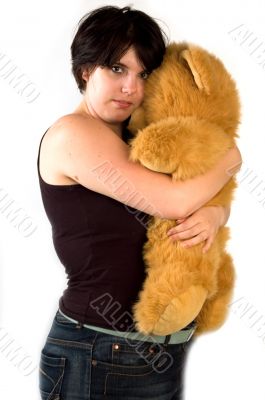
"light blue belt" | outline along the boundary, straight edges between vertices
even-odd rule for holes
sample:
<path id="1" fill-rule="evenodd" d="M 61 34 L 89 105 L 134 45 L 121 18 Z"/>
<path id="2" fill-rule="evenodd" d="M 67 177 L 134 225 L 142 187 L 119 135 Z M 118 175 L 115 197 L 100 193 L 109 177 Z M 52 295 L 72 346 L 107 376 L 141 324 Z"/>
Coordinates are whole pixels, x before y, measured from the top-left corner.
<path id="1" fill-rule="evenodd" d="M 174 333 L 170 335 L 165 336 L 153 335 L 145 335 L 139 332 L 125 332 L 113 330 L 95 326 L 82 323 L 82 326 L 96 331 L 116 336 L 126 338 L 132 340 L 139 340 L 144 341 L 161 343 L 170 344 L 177 344 L 184 343 L 190 340 L 190 339 L 194 333 L 196 328 L 195 324 L 191 327 Z M 80 322 L 71 318 L 66 315 L 58 308 L 59 313 L 63 316 L 68 320 L 73 322 L 80 325 Z"/>

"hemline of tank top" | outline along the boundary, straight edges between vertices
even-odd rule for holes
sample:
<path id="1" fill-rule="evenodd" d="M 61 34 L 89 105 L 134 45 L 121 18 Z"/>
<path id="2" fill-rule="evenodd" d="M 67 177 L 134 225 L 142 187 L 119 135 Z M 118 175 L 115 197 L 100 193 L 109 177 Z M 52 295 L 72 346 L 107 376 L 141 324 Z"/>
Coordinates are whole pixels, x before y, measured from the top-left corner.
<path id="1" fill-rule="evenodd" d="M 83 324 L 92 325 L 96 328 L 96 327 L 101 328 L 109 329 L 113 329 L 113 325 L 107 323 L 100 325 L 97 320 L 97 322 L 96 324 L 92 321 L 91 321 L 84 319 L 84 316 L 82 316 L 79 314 L 75 312 L 69 311 L 71 310 L 66 309 L 63 303 L 63 298 L 61 297 L 59 301 L 59 304 L 58 309 L 62 311 L 63 314 L 69 318 L 72 318 Z M 132 327 L 135 329 L 129 329 L 131 333 L 132 332 L 134 333 L 138 332 L 135 327 L 135 326 Z M 124 332 L 128 331 L 128 327 L 128 326 L 123 330 L 124 329 L 119 329 L 119 331 Z"/>
<path id="2" fill-rule="evenodd" d="M 62 315 L 71 322 L 77 323 L 81 323 L 81 324 L 86 327 L 86 325 L 89 326 L 89 325 L 97 330 L 97 328 L 99 329 L 103 328 L 104 329 L 112 329 L 109 327 L 107 328 L 90 324 L 91 323 L 83 323 L 79 322 L 81 321 L 75 320 L 67 315 L 62 311 L 60 307 L 59 306 L 58 310 L 61 315 Z M 139 332 L 134 330 L 130 330 L 128 331 L 117 331 L 120 332 L 124 332 L 139 333 Z M 115 335 L 115 330 L 113 330 L 113 335 Z"/>
<path id="3" fill-rule="evenodd" d="M 81 323 L 81 324 L 85 325 L 85 324 L 93 326 L 95 328 L 101 328 L 110 329 L 113 327 L 111 326 L 103 326 L 95 325 L 87 321 L 82 322 L 78 320 L 73 321 L 74 318 L 72 318 L 69 316 L 69 312 L 68 311 L 68 315 L 64 312 L 66 311 L 62 311 L 62 307 L 61 304 L 58 308 L 59 312 L 66 318 L 70 321 L 74 322 L 77 321 L 77 323 Z M 189 329 L 195 325 L 196 325 L 196 319 L 194 319 L 183 328 L 180 330 L 184 330 Z M 133 333 L 139 333 L 139 331 L 130 329 L 129 331 Z M 128 332 L 128 330 L 124 330 L 126 331 L 119 331 L 122 332 Z M 76 313 L 73 314 L 77 315 Z"/>

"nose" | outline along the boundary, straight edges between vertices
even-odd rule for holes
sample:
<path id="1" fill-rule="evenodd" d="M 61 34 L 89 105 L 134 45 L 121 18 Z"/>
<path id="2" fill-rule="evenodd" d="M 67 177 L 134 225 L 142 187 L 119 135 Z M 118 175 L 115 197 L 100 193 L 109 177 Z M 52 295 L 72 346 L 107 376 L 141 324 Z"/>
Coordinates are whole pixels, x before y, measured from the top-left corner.
<path id="1" fill-rule="evenodd" d="M 136 77 L 132 76 L 133 75 L 129 75 L 123 80 L 122 89 L 122 93 L 126 93 L 129 95 L 130 95 L 134 94 L 137 90 L 137 82 Z"/>

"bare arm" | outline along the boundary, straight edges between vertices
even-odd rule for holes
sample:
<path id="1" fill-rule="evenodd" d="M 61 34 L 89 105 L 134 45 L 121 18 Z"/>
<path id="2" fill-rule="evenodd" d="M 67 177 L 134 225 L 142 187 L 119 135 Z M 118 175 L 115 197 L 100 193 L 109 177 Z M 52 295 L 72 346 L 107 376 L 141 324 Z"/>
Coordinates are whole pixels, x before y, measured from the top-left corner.
<path id="1" fill-rule="evenodd" d="M 206 173 L 195 178 L 177 183 L 183 186 L 180 189 L 187 201 L 186 206 L 187 207 L 184 216 L 185 217 L 191 214 L 206 203 L 218 193 L 222 188 L 240 168 L 242 163 L 241 155 L 237 146 L 235 146 L 227 152 L 223 158 L 210 170 Z"/>
<path id="2" fill-rule="evenodd" d="M 129 147 L 114 133 L 97 120 L 84 118 L 75 116 L 57 129 L 54 142 L 58 149 L 58 167 L 62 174 L 69 177 L 87 188 L 112 198 L 146 213 L 164 218 L 172 219 L 183 218 L 202 206 L 214 196 L 228 181 L 232 177 L 225 171 L 230 167 L 241 160 L 240 154 L 237 148 L 229 150 L 223 159 L 210 171 L 205 174 L 183 182 L 173 182 L 170 176 L 149 170 L 138 163 L 129 161 Z"/>

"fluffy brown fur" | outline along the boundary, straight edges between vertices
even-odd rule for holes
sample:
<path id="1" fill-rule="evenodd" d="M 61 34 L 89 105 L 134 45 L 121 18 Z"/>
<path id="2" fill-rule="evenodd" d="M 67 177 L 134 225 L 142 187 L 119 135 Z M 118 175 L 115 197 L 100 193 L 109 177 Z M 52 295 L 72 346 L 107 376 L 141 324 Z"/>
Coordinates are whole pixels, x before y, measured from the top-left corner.
<path id="1" fill-rule="evenodd" d="M 130 142 L 131 148 L 130 158 L 152 170 L 172 175 L 172 180 L 185 180 L 207 172 L 224 155 L 227 150 L 235 145 L 236 131 L 239 123 L 240 113 L 239 99 L 235 83 L 223 64 L 216 56 L 197 46 L 183 42 L 179 44 L 173 43 L 168 46 L 162 66 L 152 73 L 146 84 L 145 99 L 141 108 L 135 111 L 129 127 L 136 135 Z M 147 334 L 165 335 L 180 330 L 195 318 L 198 326 L 197 333 L 219 328 L 223 323 L 226 316 L 234 282 L 234 268 L 231 256 L 225 250 L 226 243 L 229 238 L 229 230 L 226 226 L 220 228 L 213 244 L 206 254 L 201 253 L 204 242 L 187 249 L 182 248 L 178 242 L 173 243 L 167 235 L 167 230 L 176 225 L 175 221 L 153 217 L 147 231 L 148 241 L 144 244 L 143 255 L 147 271 L 147 276 L 137 302 L 133 307 L 137 330 Z M 231 179 L 223 188 L 207 205 L 231 205 L 236 182 L 231 173 Z"/>

